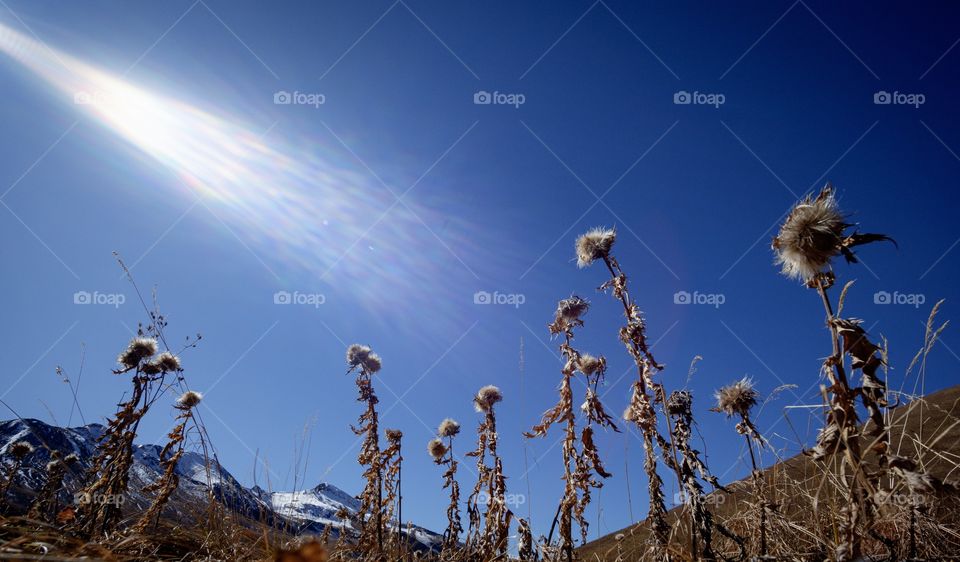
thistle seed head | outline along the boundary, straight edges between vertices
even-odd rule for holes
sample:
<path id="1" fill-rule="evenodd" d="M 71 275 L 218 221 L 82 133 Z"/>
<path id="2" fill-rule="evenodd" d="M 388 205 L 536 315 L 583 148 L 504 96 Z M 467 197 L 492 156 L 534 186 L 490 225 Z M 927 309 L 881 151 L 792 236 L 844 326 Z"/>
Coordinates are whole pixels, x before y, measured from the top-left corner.
<path id="1" fill-rule="evenodd" d="M 190 391 L 186 391 L 177 401 L 177 407 L 187 410 L 191 409 L 199 404 L 203 397 L 201 393 L 192 390 Z"/>
<path id="2" fill-rule="evenodd" d="M 442 421 L 438 429 L 438 434 L 442 437 L 453 437 L 459 434 L 461 428 L 460 423 L 451 418 L 448 418 Z"/>
<path id="3" fill-rule="evenodd" d="M 776 264 L 780 266 L 785 276 L 807 282 L 828 268 L 832 259 L 841 253 L 845 236 L 843 231 L 851 225 L 845 222 L 844 217 L 840 210 L 832 187 L 828 183 L 816 198 L 808 196 L 793 207 L 772 244 Z"/>
<path id="4" fill-rule="evenodd" d="M 598 358 L 586 353 L 580 354 L 578 365 L 578 369 L 585 375 L 589 376 L 605 369 L 606 365 L 606 360 L 602 356 Z"/>
<path id="5" fill-rule="evenodd" d="M 21 460 L 33 452 L 35 447 L 26 441 L 17 441 L 9 446 L 8 453 L 16 459 Z"/>
<path id="6" fill-rule="evenodd" d="M 371 350 L 369 346 L 357 344 L 351 344 L 347 350 L 346 357 L 349 367 L 353 368 L 360 367 L 369 374 L 374 374 L 380 370 L 382 366 L 382 362 L 379 356 Z"/>
<path id="7" fill-rule="evenodd" d="M 427 448 L 429 453 L 434 460 L 437 461 L 441 460 L 447 453 L 447 448 L 444 444 L 440 438 L 435 438 L 428 442 Z"/>
<path id="8" fill-rule="evenodd" d="M 610 229 L 597 227 L 580 236 L 575 243 L 578 267 L 583 268 L 589 266 L 596 260 L 608 256 L 616 238 L 616 233 L 614 229 Z"/>
<path id="9" fill-rule="evenodd" d="M 720 388 L 715 394 L 717 402 L 716 410 L 727 414 L 728 417 L 738 414 L 744 417 L 748 416 L 751 409 L 756 405 L 759 394 L 754 388 L 752 380 L 748 378 L 744 378 L 729 385 Z"/>
<path id="10" fill-rule="evenodd" d="M 118 357 L 118 362 L 125 367 L 130 368 L 134 368 L 139 365 L 141 361 L 150 357 L 157 353 L 157 343 L 155 339 L 143 337 L 134 337 L 123 352 Z"/>
<path id="11" fill-rule="evenodd" d="M 564 332 L 575 326 L 583 325 L 581 318 L 589 309 L 589 302 L 573 294 L 570 298 L 559 300 L 554 320 L 549 326 L 550 332 L 556 334 Z"/>
<path id="12" fill-rule="evenodd" d="M 482 387 L 474 398 L 475 408 L 477 412 L 487 412 L 497 403 L 502 401 L 503 397 L 499 388 L 493 385 L 488 385 L 483 387 Z"/>
<path id="13" fill-rule="evenodd" d="M 153 360 L 150 362 L 155 364 L 164 372 L 175 372 L 181 370 L 181 365 L 179 359 L 171 353 L 166 351 L 161 353 Z"/>

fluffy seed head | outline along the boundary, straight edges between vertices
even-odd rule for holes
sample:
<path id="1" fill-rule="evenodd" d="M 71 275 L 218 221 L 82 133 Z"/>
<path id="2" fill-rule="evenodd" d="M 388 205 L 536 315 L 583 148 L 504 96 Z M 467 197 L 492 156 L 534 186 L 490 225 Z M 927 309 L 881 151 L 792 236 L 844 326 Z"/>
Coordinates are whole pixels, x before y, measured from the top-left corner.
<path id="1" fill-rule="evenodd" d="M 34 448 L 31 444 L 25 441 L 17 441 L 10 445 L 8 451 L 11 456 L 18 460 L 21 460 L 33 452 Z"/>
<path id="2" fill-rule="evenodd" d="M 578 369 L 584 374 L 588 376 L 592 375 L 595 373 L 604 369 L 606 365 L 605 358 L 601 356 L 598 358 L 586 353 L 580 354 L 578 365 Z"/>
<path id="3" fill-rule="evenodd" d="M 488 385 L 483 387 L 482 387 L 474 398 L 475 408 L 477 412 L 487 412 L 498 402 L 502 401 L 503 397 L 499 388 L 493 385 Z"/>
<path id="4" fill-rule="evenodd" d="M 352 368 L 360 367 L 369 374 L 373 374 L 379 371 L 382 366 L 382 362 L 379 356 L 371 350 L 369 346 L 357 344 L 353 344 L 348 347 L 346 356 L 348 365 Z"/>
<path id="5" fill-rule="evenodd" d="M 438 434 L 442 437 L 453 437 L 460 433 L 460 423 L 451 418 L 448 418 L 442 421 L 438 429 Z"/>
<path id="6" fill-rule="evenodd" d="M 79 458 L 76 454 L 72 453 L 64 457 L 63 461 L 68 465 L 72 465 L 78 462 Z"/>
<path id="7" fill-rule="evenodd" d="M 578 267 L 583 268 L 592 264 L 595 260 L 600 259 L 608 255 L 616 239 L 616 233 L 614 229 L 610 229 L 599 227 L 593 229 L 582 235 L 578 238 L 575 245 L 576 249 Z"/>
<path id="8" fill-rule="evenodd" d="M 719 389 L 715 394 L 717 402 L 716 410 L 727 414 L 727 416 L 732 416 L 738 414 L 744 417 L 748 415 L 750 410 L 756 405 L 759 394 L 755 389 L 752 381 L 748 378 L 744 378 L 740 380 Z"/>
<path id="9" fill-rule="evenodd" d="M 177 406 L 183 409 L 190 409 L 198 405 L 201 401 L 203 397 L 201 393 L 194 391 L 186 391 L 177 401 Z"/>
<path id="10" fill-rule="evenodd" d="M 50 459 L 45 467 L 47 472 L 51 472 L 53 470 L 57 468 L 62 464 L 61 453 L 58 451 L 51 451 L 50 455 Z"/>
<path id="11" fill-rule="evenodd" d="M 816 198 L 808 196 L 794 206 L 772 243 L 776 264 L 780 266 L 785 276 L 807 282 L 827 268 L 833 258 L 840 254 L 845 230 L 850 225 L 844 221 L 832 187 L 828 183 Z"/>
<path id="12" fill-rule="evenodd" d="M 552 333 L 558 334 L 566 331 L 575 326 L 582 325 L 581 317 L 589 310 L 589 302 L 573 294 L 570 298 L 559 300 L 555 314 L 554 322 L 548 326 Z"/>
<path id="13" fill-rule="evenodd" d="M 180 370 L 181 366 L 179 359 L 174 355 L 169 352 L 163 352 L 151 362 L 156 364 L 163 372 L 174 372 Z"/>
<path id="14" fill-rule="evenodd" d="M 130 368 L 136 367 L 141 361 L 154 355 L 157 351 L 157 343 L 155 339 L 143 337 L 137 337 L 132 339 L 128 346 L 118 357 L 118 362 L 124 366 Z"/>
<path id="15" fill-rule="evenodd" d="M 429 453 L 434 460 L 439 461 L 445 456 L 447 452 L 447 448 L 444 444 L 441 439 L 435 438 L 428 442 L 427 448 Z"/>

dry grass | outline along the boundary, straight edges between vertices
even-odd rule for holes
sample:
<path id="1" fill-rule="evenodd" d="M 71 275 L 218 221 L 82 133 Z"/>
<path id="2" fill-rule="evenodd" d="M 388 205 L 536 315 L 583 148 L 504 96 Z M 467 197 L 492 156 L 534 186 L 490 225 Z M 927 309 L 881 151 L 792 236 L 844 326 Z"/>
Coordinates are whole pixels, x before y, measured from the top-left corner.
<path id="1" fill-rule="evenodd" d="M 771 553 L 778 559 L 798 559 L 819 560 L 830 559 L 829 544 L 824 539 L 839 525 L 837 510 L 843 496 L 837 470 L 814 460 L 808 455 L 801 454 L 780 462 L 761 472 L 768 500 L 777 507 L 770 516 L 768 531 Z M 953 481 L 960 472 L 960 385 L 902 404 L 892 412 L 891 436 L 893 443 L 900 443 L 901 450 L 917 455 L 926 471 L 939 478 Z M 960 551 L 960 501 L 954 492 L 943 490 L 917 502 L 920 508 L 916 557 L 930 560 L 954 559 Z M 616 534 L 624 533 L 623 548 L 628 560 L 642 560 L 651 540 L 649 524 L 644 522 L 596 540 L 579 549 L 580 558 L 588 560 L 615 561 L 617 556 Z M 757 499 L 751 479 L 746 479 L 726 486 L 732 491 L 721 501 L 713 501 L 714 517 L 736 531 L 749 536 L 751 512 L 755 510 Z M 903 540 L 900 549 L 909 549 L 908 539 L 909 515 L 912 502 L 909 492 L 893 485 L 888 491 L 890 500 L 882 508 L 882 530 Z M 681 560 L 693 559 L 682 545 L 688 541 L 682 533 L 673 542 L 679 546 L 674 555 Z M 668 518 L 675 524 L 687 517 L 685 505 L 670 511 Z M 887 556 L 885 549 L 878 541 L 867 540 L 865 551 Z M 732 557 L 737 553 L 736 547 L 721 540 L 718 550 Z M 895 555 L 894 560 L 908 559 L 908 552 Z M 865 461 L 872 466 L 877 460 L 869 455 Z"/>

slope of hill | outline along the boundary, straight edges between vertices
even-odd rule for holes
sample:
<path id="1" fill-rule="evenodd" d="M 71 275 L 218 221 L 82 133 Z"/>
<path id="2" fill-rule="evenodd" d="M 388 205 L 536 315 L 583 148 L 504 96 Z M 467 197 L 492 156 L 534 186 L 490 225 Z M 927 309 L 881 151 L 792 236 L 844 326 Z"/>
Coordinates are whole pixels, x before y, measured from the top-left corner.
<path id="1" fill-rule="evenodd" d="M 890 450 L 918 460 L 923 470 L 938 478 L 955 484 L 960 477 L 957 468 L 960 464 L 960 384 L 899 406 L 892 411 Z M 772 495 L 771 499 L 776 505 L 776 513 L 770 516 L 770 536 L 782 530 L 786 533 L 817 516 L 814 512 L 819 502 L 822 510 L 835 509 L 836 488 L 833 484 L 832 475 L 828 474 L 808 456 L 801 454 L 779 462 L 763 471 L 765 485 Z M 578 551 L 583 560 L 613 561 L 617 559 L 617 535 L 623 535 L 622 549 L 628 560 L 639 560 L 652 539 L 645 521 L 624 529 L 604 536 L 581 547 Z M 752 495 L 753 487 L 749 478 L 726 485 L 733 493 L 714 492 L 708 495 L 707 503 L 716 520 L 739 530 L 743 530 L 743 523 L 756 508 Z M 932 533 L 923 540 L 948 540 L 960 555 L 960 535 L 956 535 L 958 519 L 956 496 L 952 494 L 949 498 L 936 497 L 921 510 L 934 521 L 946 524 L 952 530 L 942 538 Z M 687 545 L 689 510 L 679 505 L 668 513 L 668 521 L 677 533 L 672 542 Z"/>
<path id="2" fill-rule="evenodd" d="M 350 519 L 359 510 L 359 503 L 353 496 L 329 483 L 322 483 L 310 490 L 290 492 L 267 492 L 258 487 L 246 488 L 215 461 L 195 452 L 185 452 L 177 466 L 180 483 L 163 516 L 172 520 L 189 520 L 206 502 L 211 492 L 228 508 L 252 520 L 282 528 L 294 534 L 321 534 L 330 525 L 332 537 L 337 537 L 342 529 L 351 535 L 356 531 Z M 76 454 L 80 459 L 65 477 L 65 490 L 80 490 L 81 482 L 95 452 L 97 441 L 104 428 L 98 424 L 69 428 L 55 427 L 35 419 L 0 421 L 0 461 L 6 466 L 11 460 L 7 452 L 11 444 L 21 440 L 29 442 L 36 449 L 26 459 L 17 474 L 9 496 L 10 504 L 20 510 L 25 510 L 37 490 L 41 488 L 46 478 L 45 467 L 53 450 L 63 455 Z M 138 513 L 150 505 L 152 498 L 140 491 L 147 485 L 156 481 L 163 472 L 158 461 L 162 446 L 146 444 L 135 446 L 133 466 L 130 471 L 130 491 L 123 503 L 124 511 Z M 420 548 L 432 549 L 442 541 L 441 536 L 428 530 L 415 526 L 405 531 Z M 69 492 L 63 491 L 59 500 L 62 507 L 73 504 L 76 500 Z M 336 516 L 341 508 L 348 514 L 346 522 Z"/>

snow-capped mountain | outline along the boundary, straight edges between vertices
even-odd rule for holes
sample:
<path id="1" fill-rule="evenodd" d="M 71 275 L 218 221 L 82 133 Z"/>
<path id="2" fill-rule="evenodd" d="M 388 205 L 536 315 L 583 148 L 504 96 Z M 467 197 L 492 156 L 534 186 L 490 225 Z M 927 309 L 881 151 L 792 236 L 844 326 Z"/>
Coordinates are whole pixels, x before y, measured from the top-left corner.
<path id="1" fill-rule="evenodd" d="M 258 487 L 246 488 L 214 460 L 207 461 L 203 455 L 195 452 L 185 452 L 177 466 L 180 483 L 166 510 L 166 515 L 184 519 L 202 509 L 211 493 L 229 508 L 254 520 L 280 526 L 297 534 L 320 534 L 330 525 L 332 538 L 342 531 L 352 535 L 357 530 L 350 520 L 361 505 L 355 497 L 328 483 L 322 483 L 312 489 L 290 492 L 268 492 Z M 8 499 L 13 506 L 25 509 L 35 492 L 41 488 L 46 478 L 45 467 L 53 450 L 64 456 L 73 453 L 80 459 L 66 476 L 60 500 L 62 506 L 70 505 L 75 499 L 67 490 L 76 491 L 82 487 L 82 479 L 95 453 L 97 441 L 105 428 L 99 424 L 70 428 L 55 427 L 35 419 L 0 421 L 0 462 L 5 468 L 13 462 L 7 450 L 13 442 L 24 440 L 36 448 L 26 459 L 17 474 Z M 160 445 L 135 445 L 133 465 L 130 472 L 130 492 L 123 507 L 137 512 L 149 505 L 151 498 L 140 492 L 145 486 L 156 481 L 162 473 L 159 461 Z M 407 532 L 421 548 L 434 549 L 442 540 L 442 535 L 415 526 Z M 349 514 L 345 522 L 336 516 L 341 510 Z"/>

